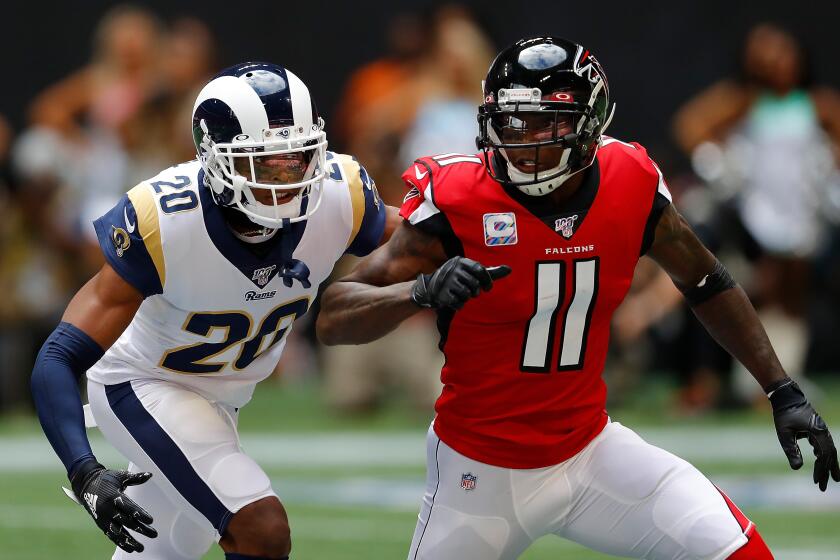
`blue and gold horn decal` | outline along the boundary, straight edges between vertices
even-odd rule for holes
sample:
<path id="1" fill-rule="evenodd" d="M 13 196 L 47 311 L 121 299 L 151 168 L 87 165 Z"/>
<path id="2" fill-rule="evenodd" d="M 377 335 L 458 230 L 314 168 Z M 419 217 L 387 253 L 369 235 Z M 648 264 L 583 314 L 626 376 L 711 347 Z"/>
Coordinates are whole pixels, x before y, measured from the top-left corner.
<path id="1" fill-rule="evenodd" d="M 130 237 L 127 231 L 120 227 L 112 226 L 111 239 L 114 245 L 117 256 L 122 257 L 126 250 L 130 247 L 131 243 Z"/>

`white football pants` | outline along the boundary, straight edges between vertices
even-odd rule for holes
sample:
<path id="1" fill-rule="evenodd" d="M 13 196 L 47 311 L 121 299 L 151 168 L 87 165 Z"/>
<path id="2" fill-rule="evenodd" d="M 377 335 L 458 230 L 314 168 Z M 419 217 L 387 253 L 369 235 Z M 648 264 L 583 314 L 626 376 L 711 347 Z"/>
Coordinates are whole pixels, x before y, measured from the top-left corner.
<path id="1" fill-rule="evenodd" d="M 533 541 L 550 533 L 611 555 L 656 560 L 723 560 L 747 542 L 746 527 L 742 528 L 718 489 L 691 464 L 644 441 L 636 433 L 616 422 L 611 422 L 581 452 L 561 464 L 539 469 L 512 469 L 496 467 L 467 458 L 449 447 L 430 428 L 427 440 L 427 485 L 408 560 L 505 560 L 517 558 Z"/>
<path id="2" fill-rule="evenodd" d="M 108 441 L 130 461 L 129 470 L 153 472 L 152 478 L 142 485 L 129 487 L 125 493 L 154 517 L 153 527 L 158 531 L 158 537 L 153 539 L 133 534 L 145 547 L 144 552 L 128 554 L 118 548 L 112 559 L 177 560 L 198 560 L 220 538 L 233 514 L 246 505 L 274 494 L 268 476 L 240 447 L 235 422 L 236 410 L 212 402 L 191 390 L 165 381 L 140 380 L 107 386 L 91 381 L 87 382 L 90 408 L 97 425 Z"/>

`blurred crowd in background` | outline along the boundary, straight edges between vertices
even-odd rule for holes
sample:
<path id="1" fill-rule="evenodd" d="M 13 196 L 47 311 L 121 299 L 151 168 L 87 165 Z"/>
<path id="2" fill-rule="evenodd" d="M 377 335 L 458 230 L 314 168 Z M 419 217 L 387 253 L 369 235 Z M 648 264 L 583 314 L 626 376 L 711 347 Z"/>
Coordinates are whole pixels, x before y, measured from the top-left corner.
<path id="1" fill-rule="evenodd" d="M 197 91 L 219 68 L 213 33 L 202 21 L 187 17 L 165 22 L 146 9 L 123 5 L 107 11 L 97 26 L 94 52 L 88 64 L 57 80 L 31 100 L 24 128 L 15 133 L 0 114 L 0 400 L 0 411 L 29 407 L 28 377 L 40 344 L 57 323 L 69 298 L 103 263 L 91 222 L 136 184 L 170 165 L 195 158 L 189 118 Z M 811 74 L 810 59 L 792 34 L 774 24 L 758 24 L 744 38 L 738 75 L 724 76 L 686 101 L 672 118 L 672 138 L 689 164 L 651 152 L 665 171 L 677 207 L 749 293 L 789 374 L 807 379 L 840 372 L 840 349 L 834 340 L 840 320 L 840 96 Z M 331 150 L 354 154 L 369 171 L 387 204 L 399 206 L 405 190 L 399 175 L 416 157 L 442 152 L 475 152 L 476 108 L 481 101 L 480 83 L 497 49 L 467 9 L 452 4 L 427 13 L 406 13 L 395 16 L 385 31 L 389 50 L 351 73 L 327 129 Z M 614 403 L 631 394 L 654 372 L 674 380 L 673 411 L 688 415 L 724 407 L 747 406 L 762 401 L 760 389 L 703 331 L 666 275 L 648 259 L 642 259 L 631 292 L 615 317 L 612 354 L 606 374 Z M 318 382 L 326 401 L 339 413 L 362 414 L 374 410 L 392 391 L 401 391 L 422 414 L 428 414 L 439 391 L 438 372 L 442 364 L 433 315 L 418 315 L 386 338 L 368 346 L 322 348 L 314 338 L 312 312 L 296 327 L 277 374 L 285 382 Z M 335 275 L 344 275 L 355 264 L 349 257 L 338 265 Z"/>

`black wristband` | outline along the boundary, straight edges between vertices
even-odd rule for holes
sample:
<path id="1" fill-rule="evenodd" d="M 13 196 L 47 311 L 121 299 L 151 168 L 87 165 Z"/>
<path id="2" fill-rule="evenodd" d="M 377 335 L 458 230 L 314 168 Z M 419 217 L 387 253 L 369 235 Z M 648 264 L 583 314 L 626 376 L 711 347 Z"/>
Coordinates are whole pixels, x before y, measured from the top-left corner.
<path id="1" fill-rule="evenodd" d="M 690 305 L 695 306 L 700 304 L 720 293 L 736 286 L 736 283 L 720 261 L 717 261 L 712 271 L 703 278 L 697 285 L 681 290 Z"/>

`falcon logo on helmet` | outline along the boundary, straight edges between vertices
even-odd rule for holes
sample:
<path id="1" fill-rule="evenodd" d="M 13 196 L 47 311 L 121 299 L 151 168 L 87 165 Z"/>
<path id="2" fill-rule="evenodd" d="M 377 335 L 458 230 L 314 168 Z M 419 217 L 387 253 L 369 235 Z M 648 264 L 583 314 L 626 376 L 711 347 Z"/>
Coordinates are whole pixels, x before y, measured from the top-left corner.
<path id="1" fill-rule="evenodd" d="M 222 71 L 200 91 L 193 110 L 193 136 L 198 156 L 204 170 L 206 186 L 210 188 L 217 204 L 237 209 L 258 225 L 274 229 L 306 219 L 314 213 L 320 204 L 322 185 L 326 172 L 326 139 L 324 124 L 305 84 L 289 70 L 274 64 L 257 62 L 237 64 Z"/>
<path id="2" fill-rule="evenodd" d="M 579 55 L 576 59 L 574 68 L 574 72 L 580 76 L 585 76 L 591 83 L 596 84 L 604 79 L 603 75 L 603 71 L 597 61 L 593 58 L 589 56 L 589 51 L 583 51 L 583 47 L 579 47 L 578 51 Z M 590 61 L 585 65 L 581 66 L 586 59 Z"/>
<path id="3" fill-rule="evenodd" d="M 603 133 L 611 120 L 615 105 L 610 103 L 607 79 L 599 63 L 588 51 L 578 44 L 557 37 L 540 37 L 521 40 L 501 52 L 491 65 L 483 85 L 485 102 L 479 108 L 479 134 L 476 145 L 486 153 L 485 164 L 491 177 L 503 184 L 514 186 L 528 195 L 544 195 L 556 189 L 572 176 L 590 166 L 594 160 Z"/>

